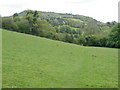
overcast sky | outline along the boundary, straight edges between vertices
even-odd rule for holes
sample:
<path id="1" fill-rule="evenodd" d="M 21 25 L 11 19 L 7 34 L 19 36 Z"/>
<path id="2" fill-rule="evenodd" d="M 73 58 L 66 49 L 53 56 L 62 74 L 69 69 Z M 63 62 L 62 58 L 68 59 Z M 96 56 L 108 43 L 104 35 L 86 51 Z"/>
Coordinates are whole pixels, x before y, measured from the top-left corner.
<path id="1" fill-rule="evenodd" d="M 113 21 L 118 21 L 118 1 L 120 0 L 0 0 L 1 1 L 0 4 L 0 14 L 3 16 L 8 16 L 12 15 L 16 12 L 18 13 L 24 10 L 29 9 L 43 11 L 50 11 L 54 12 L 69 13 L 83 15 L 87 16 L 92 17 L 97 20 L 102 22 Z"/>

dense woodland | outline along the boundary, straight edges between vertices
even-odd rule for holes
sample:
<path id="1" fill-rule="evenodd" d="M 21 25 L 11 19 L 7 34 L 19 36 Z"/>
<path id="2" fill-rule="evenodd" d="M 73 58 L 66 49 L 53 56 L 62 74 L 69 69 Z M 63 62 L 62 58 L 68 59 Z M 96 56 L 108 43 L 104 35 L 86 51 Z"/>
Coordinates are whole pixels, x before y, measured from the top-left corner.
<path id="1" fill-rule="evenodd" d="M 61 41 L 65 42 L 72 43 L 85 46 L 93 46 L 108 47 L 119 48 L 120 46 L 120 40 L 119 42 L 120 36 L 119 38 L 120 30 L 120 23 L 114 22 L 116 21 L 111 22 L 103 23 L 96 20 L 92 18 L 86 16 L 69 14 L 66 13 L 66 14 L 50 12 L 43 12 L 30 10 L 26 10 L 20 13 L 16 13 L 12 16 L 8 17 L 3 17 L 2 20 L 2 28 L 9 30 L 23 33 L 30 34 L 38 36 Z"/>

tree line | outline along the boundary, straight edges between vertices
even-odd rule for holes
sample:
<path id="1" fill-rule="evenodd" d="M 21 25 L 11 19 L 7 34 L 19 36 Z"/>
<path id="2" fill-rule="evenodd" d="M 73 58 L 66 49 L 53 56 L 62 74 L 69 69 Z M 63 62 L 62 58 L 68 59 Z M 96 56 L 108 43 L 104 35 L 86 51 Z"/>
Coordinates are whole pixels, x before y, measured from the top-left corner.
<path id="1" fill-rule="evenodd" d="M 91 34 L 83 35 L 83 31 L 82 33 L 80 29 L 71 28 L 69 25 L 59 25 L 56 21 L 55 23 L 55 18 L 53 24 L 53 25 L 49 23 L 50 21 L 50 20 L 42 18 L 42 15 L 36 11 L 30 10 L 26 10 L 25 12 L 25 16 L 19 16 L 18 13 L 16 13 L 11 17 L 6 17 L 2 18 L 2 28 L 13 31 L 29 34 L 38 36 L 43 37 L 49 38 L 50 39 L 57 40 L 65 42 L 72 43 L 85 46 L 93 46 L 108 47 L 119 48 L 120 46 L 120 40 L 119 42 L 120 36 L 119 38 L 120 30 L 120 23 L 115 24 L 112 28 L 111 32 L 107 35 L 103 37 L 102 37 L 95 35 Z M 79 25 L 83 26 L 84 25 L 79 23 L 77 24 L 71 23 L 70 25 L 72 26 L 76 25 L 75 27 L 77 28 L 81 26 Z M 73 22 L 67 19 L 66 22 L 64 22 L 62 23 L 68 23 Z M 110 21 L 109 23 L 108 21 L 108 25 L 111 25 Z M 63 22 L 61 20 L 60 18 L 59 21 L 60 22 Z"/>

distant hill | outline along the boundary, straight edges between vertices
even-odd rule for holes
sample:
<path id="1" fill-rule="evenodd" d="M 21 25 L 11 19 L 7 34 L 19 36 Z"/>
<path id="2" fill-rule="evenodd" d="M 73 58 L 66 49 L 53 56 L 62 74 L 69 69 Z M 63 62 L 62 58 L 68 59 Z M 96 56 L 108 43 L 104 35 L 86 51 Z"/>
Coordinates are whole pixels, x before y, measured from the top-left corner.
<path id="1" fill-rule="evenodd" d="M 70 26 L 70 27 L 75 29 L 79 29 L 81 30 L 83 34 L 89 35 L 93 34 L 102 35 L 102 36 L 104 35 L 108 35 L 109 31 L 110 33 L 110 28 L 107 24 L 96 20 L 96 19 L 86 16 L 81 15 L 77 15 L 66 13 L 58 13 L 52 12 L 38 11 L 42 16 L 41 19 L 46 19 L 49 24 L 53 26 L 59 26 L 66 25 Z M 25 11 L 21 12 L 20 11 L 19 16 L 24 16 L 26 15 Z"/>
<path id="2" fill-rule="evenodd" d="M 3 28 L 8 30 L 15 31 L 23 33 L 25 33 L 47 38 L 61 41 L 71 43 L 87 46 L 101 46 L 114 47 L 118 47 L 118 43 L 114 42 L 114 36 L 113 35 L 113 39 L 111 39 L 113 41 L 111 44 L 110 37 L 112 36 L 110 34 L 112 30 L 113 26 L 117 25 L 116 21 L 104 23 L 96 20 L 96 19 L 86 16 L 81 15 L 77 15 L 66 13 L 45 12 L 43 11 L 25 10 L 24 11 L 19 13 L 15 13 L 11 16 L 7 17 L 3 17 L 2 24 Z M 117 37 L 115 40 L 118 40 Z M 113 34 L 115 35 L 117 34 Z"/>

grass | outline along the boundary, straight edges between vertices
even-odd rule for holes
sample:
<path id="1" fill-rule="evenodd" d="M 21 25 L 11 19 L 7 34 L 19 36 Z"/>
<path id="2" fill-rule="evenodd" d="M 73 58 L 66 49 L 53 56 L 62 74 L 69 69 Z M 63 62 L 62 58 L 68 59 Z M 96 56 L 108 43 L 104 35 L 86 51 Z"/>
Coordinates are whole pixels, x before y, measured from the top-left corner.
<path id="1" fill-rule="evenodd" d="M 117 88 L 118 86 L 118 50 L 116 49 L 111 48 L 91 47 L 87 47 L 71 44 L 58 41 L 51 40 L 39 37 L 14 32 L 3 30 L 3 61 L 2 66 L 3 64 L 2 83 L 2 87 L 5 88 L 57 88 Z"/>
<path id="2" fill-rule="evenodd" d="M 80 22 L 84 22 L 79 19 L 71 19 L 71 20 Z"/>

